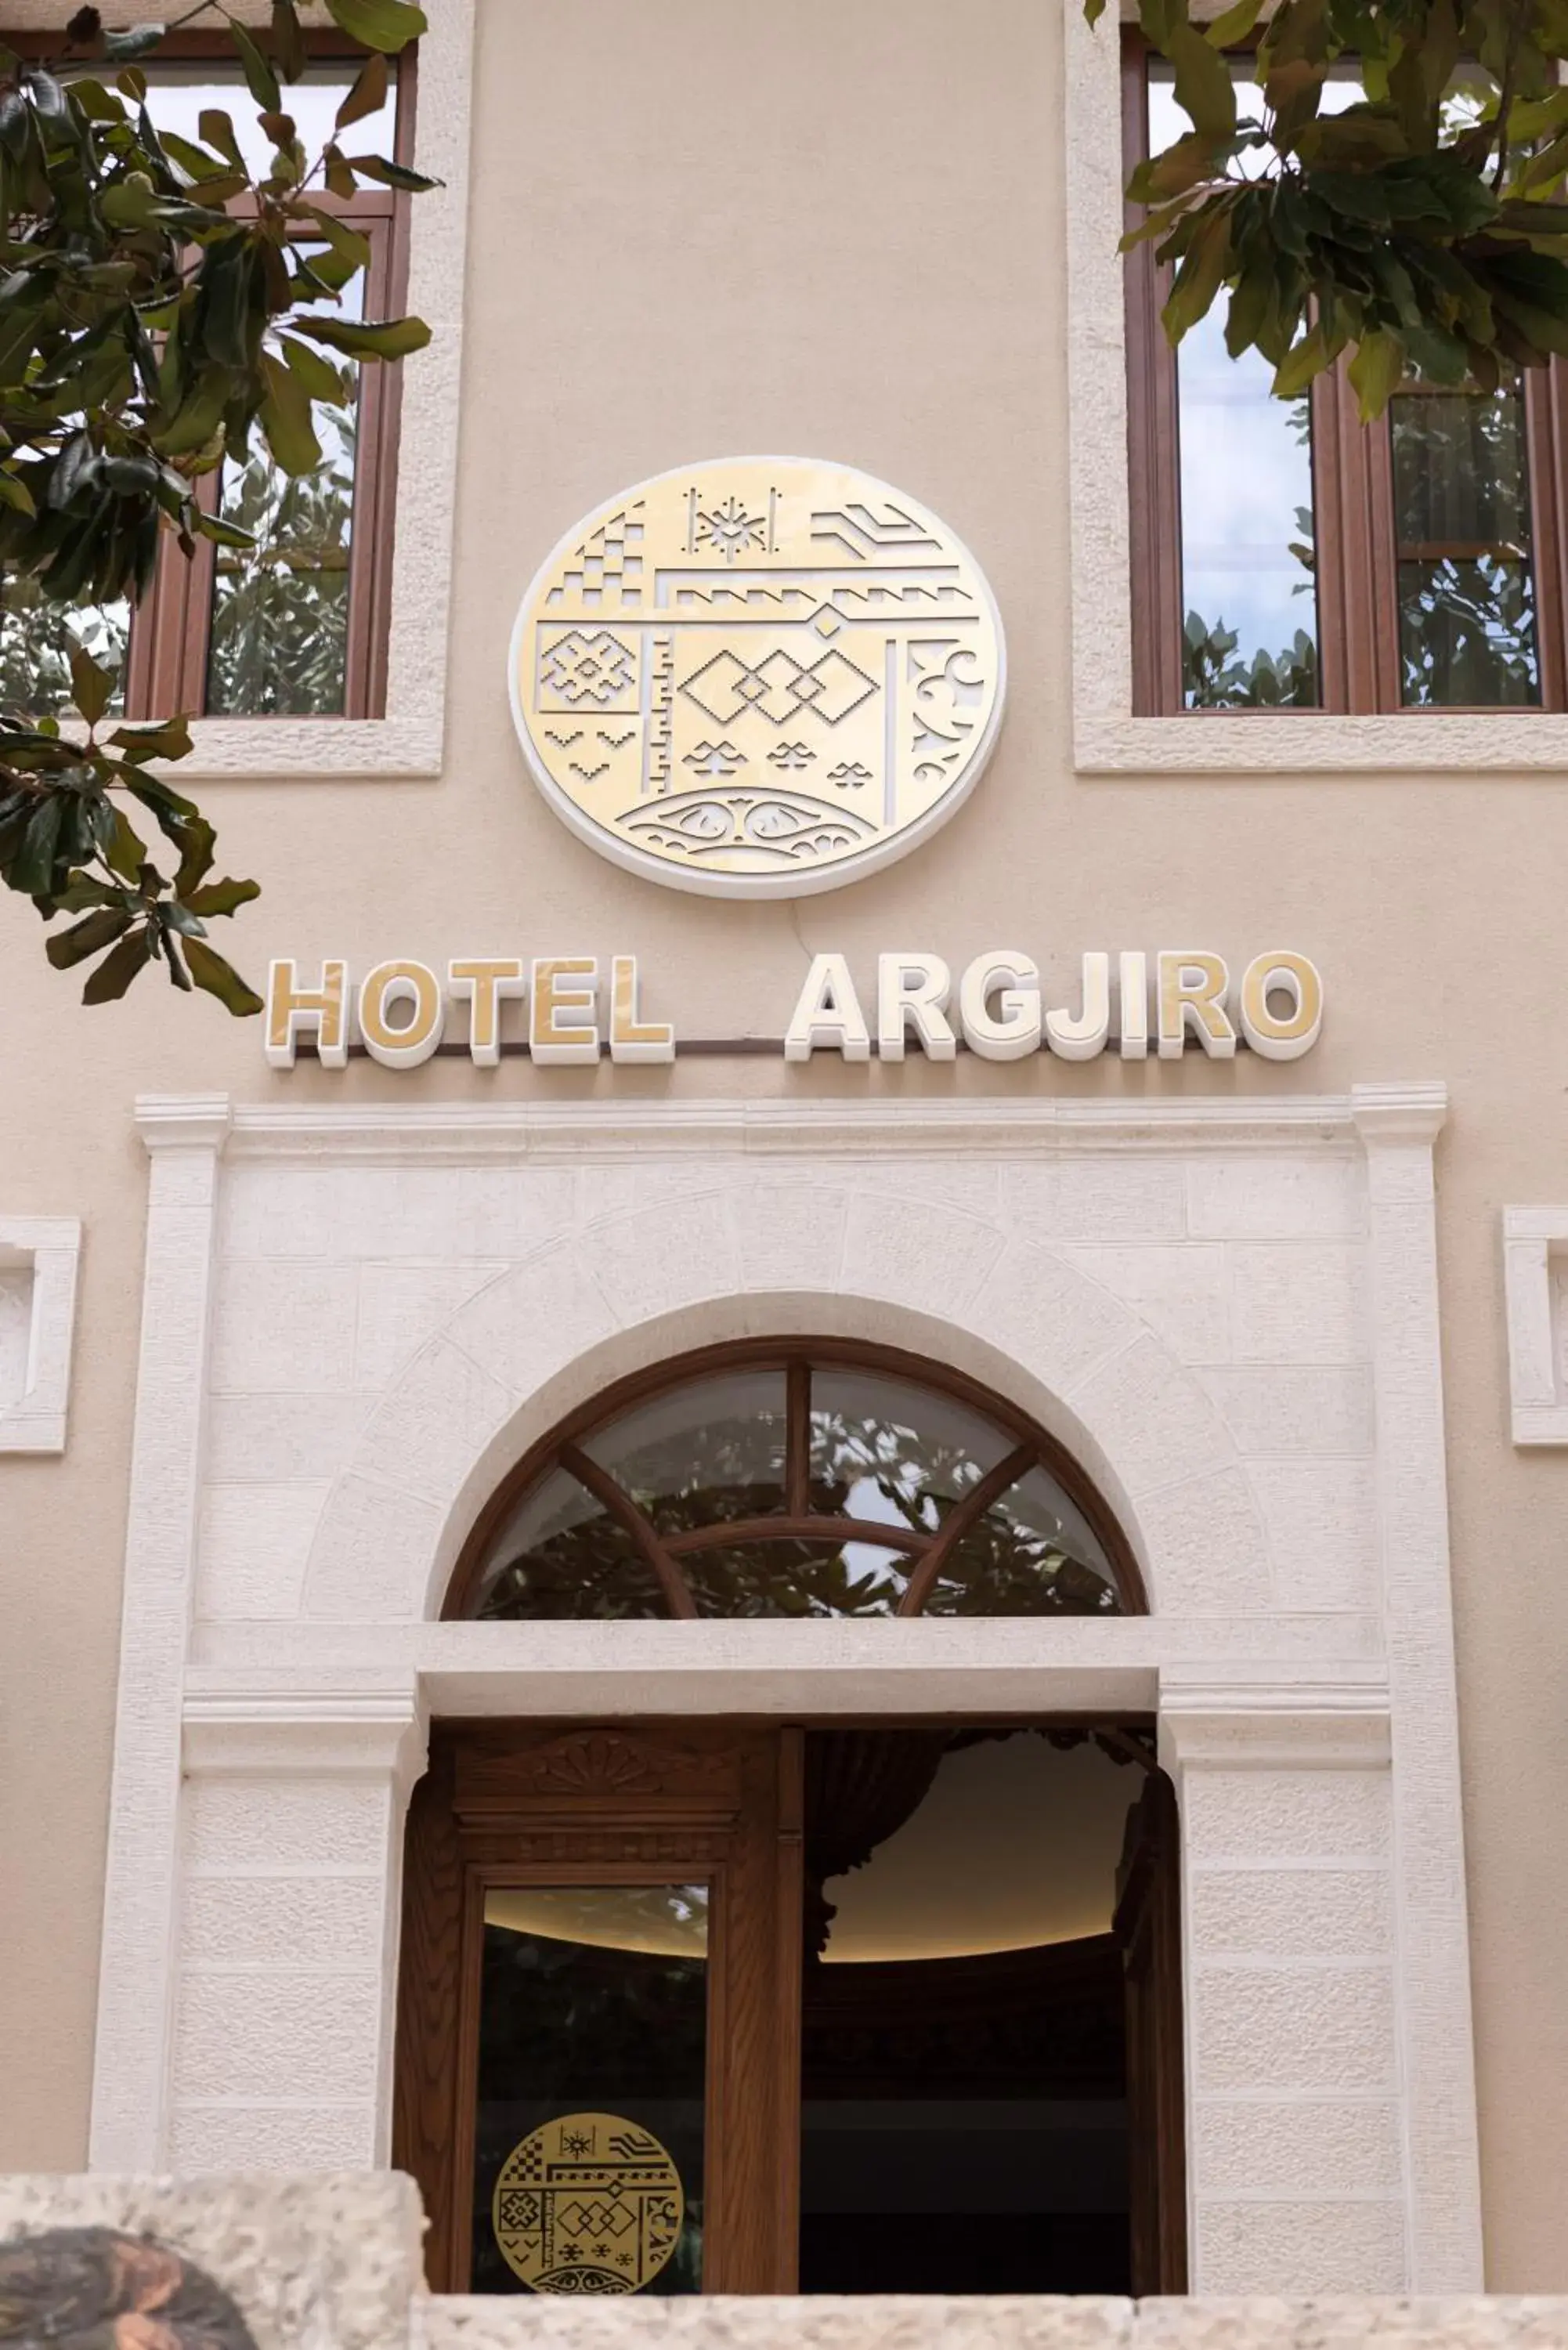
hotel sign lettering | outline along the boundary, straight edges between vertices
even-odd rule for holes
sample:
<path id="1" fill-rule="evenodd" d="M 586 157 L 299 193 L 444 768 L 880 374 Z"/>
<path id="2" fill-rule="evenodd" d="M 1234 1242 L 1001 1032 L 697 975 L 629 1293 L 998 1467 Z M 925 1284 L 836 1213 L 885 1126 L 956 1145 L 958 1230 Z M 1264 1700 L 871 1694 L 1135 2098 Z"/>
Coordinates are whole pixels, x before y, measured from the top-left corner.
<path id="1" fill-rule="evenodd" d="M 817 953 L 789 1010 L 777 1049 L 793 1063 L 829 1051 L 850 1062 L 953 1059 L 961 1047 L 988 1061 L 1014 1061 L 1045 1051 L 1065 1060 L 1179 1058 L 1191 1046 L 1223 1061 L 1243 1045 L 1264 1058 L 1288 1062 L 1311 1051 L 1322 1029 L 1324 987 L 1315 964 L 1294 950 L 1263 951 L 1234 972 L 1221 955 L 1206 950 L 1090 951 L 1082 956 L 1070 987 L 1046 990 L 1037 962 L 1019 950 L 989 950 L 956 968 L 934 952 L 883 952 L 859 979 L 844 953 Z M 274 1067 L 292 1067 L 302 1044 L 327 1067 L 342 1068 L 356 1047 L 387 1068 L 415 1069 L 451 1041 L 479 1067 L 495 1067 L 505 1051 L 524 1052 L 544 1066 L 668 1064 L 678 1056 L 675 1025 L 646 1014 L 638 958 L 612 956 L 454 957 L 443 972 L 415 959 L 385 960 L 356 981 L 344 959 L 328 959 L 312 974 L 286 959 L 270 965 L 265 1027 L 265 1056 Z M 733 1049 L 755 1049 L 758 1039 L 735 1037 Z"/>

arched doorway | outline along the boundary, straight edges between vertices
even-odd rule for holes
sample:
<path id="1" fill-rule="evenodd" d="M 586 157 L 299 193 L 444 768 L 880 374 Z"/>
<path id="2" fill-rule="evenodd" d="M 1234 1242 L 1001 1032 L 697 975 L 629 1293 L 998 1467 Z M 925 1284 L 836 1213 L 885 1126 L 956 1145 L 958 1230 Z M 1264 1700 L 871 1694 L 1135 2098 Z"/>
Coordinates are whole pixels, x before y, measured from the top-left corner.
<path id="1" fill-rule="evenodd" d="M 763 1721 L 441 1724 L 410 1814 L 400 2003 L 395 2158 L 420 2178 L 431 2215 L 430 2282 L 445 2291 L 1180 2290 L 1185 2275 L 1175 1802 L 1142 1720 Z M 1004 1400 L 919 1358 L 835 1342 L 744 1343 L 680 1358 L 605 1393 L 518 1461 L 477 1523 L 452 1581 L 447 1614 L 488 1621 L 625 1620 L 628 1636 L 722 1642 L 724 1617 L 1103 1617 L 1144 1611 L 1136 1563 L 1102 1497 L 1049 1436 Z"/>

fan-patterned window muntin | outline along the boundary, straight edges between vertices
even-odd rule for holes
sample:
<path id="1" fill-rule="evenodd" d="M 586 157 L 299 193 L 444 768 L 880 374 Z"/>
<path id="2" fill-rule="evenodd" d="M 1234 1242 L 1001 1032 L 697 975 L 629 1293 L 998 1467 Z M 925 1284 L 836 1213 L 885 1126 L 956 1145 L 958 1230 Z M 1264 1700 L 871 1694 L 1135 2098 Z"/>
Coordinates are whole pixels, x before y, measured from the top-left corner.
<path id="1" fill-rule="evenodd" d="M 1144 1612 L 1142 1588 L 1124 1536 L 1094 1486 L 1054 1440 L 1014 1408 L 961 1376 L 908 1355 L 819 1341 L 709 1348 L 621 1383 L 563 1424 L 519 1463 L 481 1518 L 453 1582 L 448 1615 L 498 1620 L 596 1620 L 756 1617 L 1100 1616 Z"/>

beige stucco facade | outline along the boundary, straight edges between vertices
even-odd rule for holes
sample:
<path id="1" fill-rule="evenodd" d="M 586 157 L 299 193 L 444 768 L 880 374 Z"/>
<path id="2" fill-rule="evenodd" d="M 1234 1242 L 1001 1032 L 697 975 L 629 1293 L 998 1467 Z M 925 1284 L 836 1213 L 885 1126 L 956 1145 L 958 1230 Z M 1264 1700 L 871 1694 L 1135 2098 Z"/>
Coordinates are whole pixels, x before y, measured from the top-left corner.
<path id="1" fill-rule="evenodd" d="M 678 1058 L 672 1068 L 472 1066 L 268 1070 L 258 1028 L 141 982 L 125 1004 L 88 1013 L 46 963 L 26 906 L 5 914 L 5 1119 L 0 1130 L 0 1220 L 79 1218 L 83 1241 L 64 1454 L 0 1453 L 0 2010 L 6 2056 L 0 2168 L 78 2169 L 87 2164 L 149 1193 L 135 1097 L 213 1097 L 296 1113 L 543 1106 L 561 1110 L 750 1101 L 830 1107 L 1068 1102 L 1111 1112 L 1441 1084 L 1449 1109 L 1435 1142 L 1437 1267 L 1487 2287 L 1510 2293 L 1568 2289 L 1560 2183 L 1568 2172 L 1568 1828 L 1556 1790 L 1568 1762 L 1562 1692 L 1568 1596 L 1560 1569 L 1568 1455 L 1512 1442 L 1502 1213 L 1568 1200 L 1568 1092 L 1555 948 L 1568 845 L 1568 794 L 1538 735 L 1512 772 L 1399 771 L 1383 742 L 1367 764 L 1249 773 L 1229 721 L 1222 775 L 1075 759 L 1075 582 L 1091 560 L 1074 522 L 1073 407 L 1104 387 L 1070 317 L 1066 98 L 1068 1 L 973 0 L 960 13 L 926 0 L 668 0 L 664 6 L 476 0 L 466 250 L 448 227 L 447 318 L 428 365 L 462 391 L 440 773 L 234 775 L 203 785 L 228 870 L 256 873 L 265 894 L 234 927 L 241 967 L 341 954 L 358 973 L 387 955 L 636 953 L 648 1012 L 691 1037 L 780 1037 L 814 951 L 841 951 L 869 988 L 879 951 L 924 948 L 959 965 L 999 944 L 1033 953 L 1062 1003 L 1085 951 L 1198 941 L 1241 967 L 1265 947 L 1310 954 L 1327 990 L 1322 1042 L 1299 1063 L 1022 1060 L 786 1066 L 781 1054 Z M 907 860 L 837 893 L 744 907 L 661 890 L 597 858 L 556 821 L 526 774 L 506 706 L 506 646 L 519 597 L 548 546 L 618 487 L 709 454 L 768 448 L 824 454 L 903 486 L 958 530 L 984 567 L 1009 632 L 1009 712 L 987 775 L 951 824 Z M 719 1326 L 679 1285 L 647 1309 L 671 1344 L 698 1344 Z M 450 409 L 411 385 L 402 467 L 417 474 Z M 984 1155 L 949 1135 L 932 1159 Z"/>

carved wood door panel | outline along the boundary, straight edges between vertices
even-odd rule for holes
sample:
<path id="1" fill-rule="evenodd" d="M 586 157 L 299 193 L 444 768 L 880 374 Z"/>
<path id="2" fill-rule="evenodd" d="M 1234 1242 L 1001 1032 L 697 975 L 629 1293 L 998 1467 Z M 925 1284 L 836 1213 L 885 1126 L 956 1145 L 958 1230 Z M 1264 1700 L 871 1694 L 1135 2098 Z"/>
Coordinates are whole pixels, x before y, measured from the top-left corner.
<path id="1" fill-rule="evenodd" d="M 440 1728 L 408 1821 L 393 2158 L 420 2181 L 429 2216 L 427 2279 L 438 2293 L 535 2281 L 548 2260 L 581 2264 L 556 2271 L 561 2290 L 616 2291 L 627 2276 L 654 2291 L 792 2292 L 796 2275 L 801 1995 L 801 1734 L 688 1723 L 618 1728 L 493 1723 Z M 539 2232 L 535 2153 L 553 2127 L 569 2153 L 635 2146 L 644 2193 L 602 2190 L 602 2174 L 582 2168 L 583 2191 L 555 2196 L 557 2222 Z M 646 2228 L 628 2216 L 643 2207 L 656 2214 Z"/>

